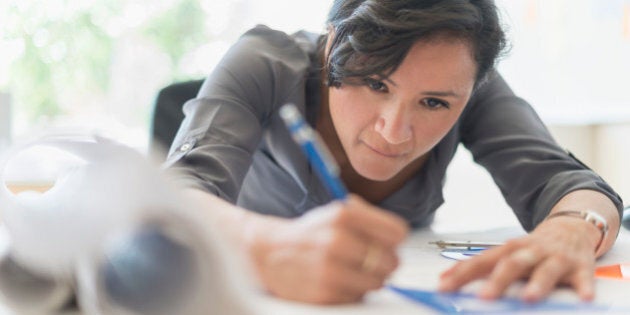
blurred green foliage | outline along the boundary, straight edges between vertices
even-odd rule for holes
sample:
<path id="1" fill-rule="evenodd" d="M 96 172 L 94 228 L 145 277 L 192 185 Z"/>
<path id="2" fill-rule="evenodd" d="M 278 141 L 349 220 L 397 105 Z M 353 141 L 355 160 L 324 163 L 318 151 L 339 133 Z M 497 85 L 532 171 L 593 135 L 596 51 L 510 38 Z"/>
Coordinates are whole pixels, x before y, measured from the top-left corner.
<path id="1" fill-rule="evenodd" d="M 50 0 L 43 2 L 36 0 L 16 0 L 5 6 L 7 20 L 0 24 L 0 31 L 3 40 L 20 43 L 20 53 L 11 65 L 8 84 L 16 103 L 25 106 L 22 110 L 33 120 L 40 115 L 52 117 L 65 113 L 60 95 L 67 92 L 84 95 L 106 95 L 111 81 L 110 72 L 113 50 L 121 32 L 132 32 L 153 43 L 169 56 L 174 66 L 173 80 L 182 76 L 177 71 L 177 64 L 185 53 L 207 41 L 207 35 L 204 31 L 204 13 L 197 0 L 170 0 L 166 6 L 165 1 L 149 16 L 142 19 L 140 25 L 133 25 L 133 29 L 124 29 L 125 15 L 130 7 L 155 6 L 155 2 L 144 0 L 95 0 L 91 1 L 73 0 Z"/>
<path id="2" fill-rule="evenodd" d="M 189 52 L 207 39 L 207 34 L 202 31 L 204 28 L 203 22 L 205 18 L 204 12 L 196 0 L 182 0 L 171 10 L 166 11 L 152 19 L 144 27 L 143 34 L 159 46 L 162 50 L 168 54 L 174 64 L 178 62 L 185 53 Z M 192 33 L 191 30 L 197 30 Z"/>

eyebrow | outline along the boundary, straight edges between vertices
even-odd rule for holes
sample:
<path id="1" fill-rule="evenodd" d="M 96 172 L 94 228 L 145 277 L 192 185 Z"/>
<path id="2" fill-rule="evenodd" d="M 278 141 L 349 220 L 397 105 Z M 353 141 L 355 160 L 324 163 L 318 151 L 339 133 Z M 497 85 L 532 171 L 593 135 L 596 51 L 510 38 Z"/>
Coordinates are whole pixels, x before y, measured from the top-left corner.
<path id="1" fill-rule="evenodd" d="M 423 95 L 439 97 L 451 97 L 460 98 L 461 96 L 455 92 L 451 90 L 448 90 L 444 91 L 424 91 L 420 93 Z M 386 81 L 390 83 L 395 87 L 397 87 L 397 85 L 394 81 L 389 78 L 385 78 L 384 81 Z"/>
<path id="2" fill-rule="evenodd" d="M 424 95 L 434 96 L 441 97 L 453 97 L 458 98 L 461 96 L 460 95 L 451 90 L 447 90 L 449 91 L 425 91 L 421 93 Z"/>

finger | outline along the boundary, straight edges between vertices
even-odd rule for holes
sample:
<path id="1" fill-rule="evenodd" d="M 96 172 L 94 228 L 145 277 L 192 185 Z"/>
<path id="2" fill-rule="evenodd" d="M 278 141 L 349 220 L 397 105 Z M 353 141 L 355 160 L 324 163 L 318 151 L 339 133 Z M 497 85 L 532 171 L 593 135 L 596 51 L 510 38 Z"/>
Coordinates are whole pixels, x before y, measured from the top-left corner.
<path id="1" fill-rule="evenodd" d="M 535 302 L 540 300 L 551 292 L 559 281 L 570 271 L 570 264 L 565 259 L 561 259 L 556 255 L 545 260 L 535 268 L 529 279 L 528 283 L 525 287 L 521 296 L 523 300 L 530 302 Z"/>
<path id="2" fill-rule="evenodd" d="M 445 271 L 440 276 L 440 282 L 438 288 L 439 291 L 448 292 L 457 290 L 466 284 L 474 280 L 485 277 L 490 274 L 494 267 L 501 258 L 509 254 L 511 247 L 507 243 L 506 245 L 486 250 L 481 254 L 465 261 L 461 261 Z"/>
<path id="3" fill-rule="evenodd" d="M 350 233 L 345 237 L 341 237 L 338 243 L 348 243 L 344 245 L 331 245 L 328 249 L 328 254 L 329 258 L 345 265 L 349 266 L 355 270 L 370 273 L 382 277 L 386 277 L 395 270 L 399 263 L 398 255 L 395 248 L 386 248 L 372 243 L 367 244 L 361 239 Z"/>
<path id="4" fill-rule="evenodd" d="M 301 301 L 309 303 L 322 304 L 336 304 L 358 302 L 362 298 L 365 293 L 348 291 L 341 288 L 324 288 L 313 292 L 309 295 L 302 297 L 295 298 L 294 296 L 292 299 L 290 293 L 286 296 L 293 300 Z"/>
<path id="5" fill-rule="evenodd" d="M 330 258 L 337 260 L 349 265 L 360 267 L 367 254 L 370 241 L 365 239 L 356 233 L 347 229 L 334 229 L 327 245 L 325 244 L 327 253 Z"/>
<path id="6" fill-rule="evenodd" d="M 347 294 L 364 294 L 369 291 L 378 289 L 382 287 L 385 281 L 386 277 L 372 273 L 367 273 L 348 266 L 342 266 L 343 276 L 332 279 L 332 285 L 338 288 Z"/>
<path id="7" fill-rule="evenodd" d="M 343 209 L 340 213 L 337 223 L 347 226 L 360 233 L 367 238 L 386 246 L 391 246 L 396 245 L 403 241 L 407 235 L 409 227 L 405 221 L 399 216 L 376 207 L 355 196 L 350 196 L 344 205 Z"/>
<path id="8" fill-rule="evenodd" d="M 311 290 L 306 295 L 305 300 L 309 300 L 321 304 L 325 304 L 356 301 L 369 291 L 383 287 L 384 279 L 371 274 L 362 273 L 354 268 L 341 264 L 329 264 L 314 270 L 317 274 L 306 288 Z M 291 295 L 296 293 L 287 293 Z"/>
<path id="9" fill-rule="evenodd" d="M 494 299 L 500 296 L 510 284 L 528 274 L 539 262 L 542 258 L 531 248 L 521 248 L 508 256 L 500 260 L 479 292 L 479 297 L 486 299 Z"/>
<path id="10" fill-rule="evenodd" d="M 589 267 L 579 268 L 578 269 L 573 276 L 570 283 L 576 290 L 581 299 L 585 301 L 590 301 L 594 299 L 595 293 L 594 266 Z"/>
<path id="11" fill-rule="evenodd" d="M 376 247 L 372 247 L 373 250 L 368 249 L 368 251 L 361 265 L 359 270 L 363 271 L 361 272 L 372 274 L 381 278 L 386 278 L 397 268 L 399 261 L 396 251 L 390 249 L 388 250 Z"/>
<path id="12" fill-rule="evenodd" d="M 397 268 L 399 264 L 400 260 L 397 251 L 391 249 L 389 250 L 384 250 L 382 258 L 379 264 L 375 270 L 376 276 L 381 276 L 385 278 L 389 277 Z"/>
<path id="13" fill-rule="evenodd" d="M 363 270 L 381 277 L 386 277 L 395 270 L 399 263 L 397 252 L 395 248 L 388 248 L 366 241 L 355 233 L 341 229 L 336 229 L 331 237 L 330 243 L 325 245 L 326 247 L 324 255 L 324 260 L 336 261 L 349 266 L 357 270 Z"/>

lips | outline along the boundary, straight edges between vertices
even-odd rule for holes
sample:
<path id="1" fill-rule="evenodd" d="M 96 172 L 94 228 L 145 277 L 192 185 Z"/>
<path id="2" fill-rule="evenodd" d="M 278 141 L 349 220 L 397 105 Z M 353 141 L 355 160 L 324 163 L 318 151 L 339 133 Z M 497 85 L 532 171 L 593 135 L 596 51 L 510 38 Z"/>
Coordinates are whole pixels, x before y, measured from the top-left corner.
<path id="1" fill-rule="evenodd" d="M 385 157 L 392 158 L 398 158 L 403 156 L 407 154 L 407 150 L 394 150 L 387 148 L 383 148 L 376 146 L 363 142 L 369 149 L 378 154 Z"/>

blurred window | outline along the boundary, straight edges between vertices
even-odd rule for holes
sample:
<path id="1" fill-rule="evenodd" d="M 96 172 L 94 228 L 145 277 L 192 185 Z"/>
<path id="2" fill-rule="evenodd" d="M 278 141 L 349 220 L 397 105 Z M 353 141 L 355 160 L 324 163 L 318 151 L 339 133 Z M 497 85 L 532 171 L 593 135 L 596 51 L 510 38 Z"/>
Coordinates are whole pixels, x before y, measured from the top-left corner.
<path id="1" fill-rule="evenodd" d="M 290 0 L 49 0 L 3 0 L 0 4 L 0 100 L 12 98 L 12 133 L 14 139 L 51 130 L 89 131 L 112 137 L 140 148 L 146 148 L 153 101 L 158 90 L 170 83 L 205 77 L 235 39 L 246 30 L 257 24 L 265 24 L 291 33 L 303 29 L 323 33 L 325 16 L 333 0 L 300 1 Z M 553 0 L 498 0 L 513 49 L 501 62 L 499 68 L 515 91 L 530 102 L 548 123 L 598 123 L 617 120 L 630 121 L 630 102 L 626 87 L 630 70 L 630 6 L 630 0 Z M 0 117 L 0 123 L 7 121 L 6 117 Z"/>

